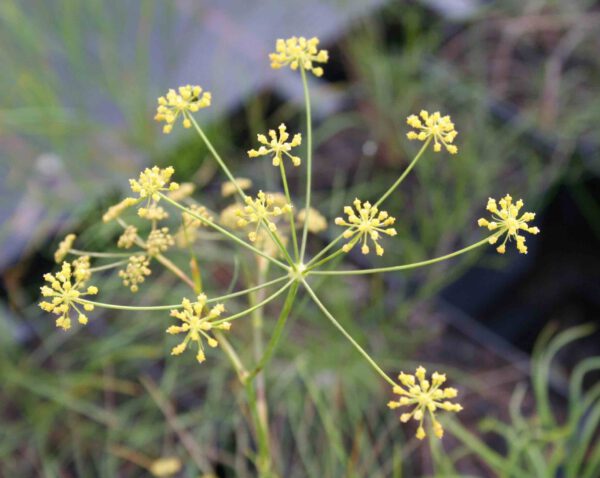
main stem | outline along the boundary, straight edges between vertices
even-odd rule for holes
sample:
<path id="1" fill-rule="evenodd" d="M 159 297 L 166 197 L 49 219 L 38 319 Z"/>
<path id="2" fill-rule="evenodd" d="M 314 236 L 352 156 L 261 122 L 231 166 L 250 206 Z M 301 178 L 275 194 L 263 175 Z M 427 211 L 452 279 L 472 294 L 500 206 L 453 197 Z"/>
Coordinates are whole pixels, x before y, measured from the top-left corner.
<path id="1" fill-rule="evenodd" d="M 312 289 L 303 278 L 302 282 L 307 291 L 315 303 L 332 323 L 351 343 L 383 379 L 387 381 L 393 387 L 397 385 L 379 366 L 371 357 L 354 339 L 333 316 L 324 305 Z"/>
<path id="2" fill-rule="evenodd" d="M 300 263 L 303 263 L 304 259 L 307 239 L 310 210 L 312 186 L 312 127 L 311 110 L 310 95 L 307 80 L 306 70 L 302 67 L 300 67 L 304 92 L 306 117 L 307 154 L 306 163 L 307 161 L 306 176 L 306 190 L 305 213 L 305 220 L 303 225 L 300 258 Z"/>

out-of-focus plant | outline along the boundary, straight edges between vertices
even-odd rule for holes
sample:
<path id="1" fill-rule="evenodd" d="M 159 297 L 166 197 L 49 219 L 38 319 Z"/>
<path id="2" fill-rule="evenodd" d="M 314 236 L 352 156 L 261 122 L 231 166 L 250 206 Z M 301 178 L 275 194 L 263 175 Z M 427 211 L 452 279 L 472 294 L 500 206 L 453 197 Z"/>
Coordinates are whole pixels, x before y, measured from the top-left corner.
<path id="1" fill-rule="evenodd" d="M 442 438 L 444 430 L 437 414 L 441 411 L 458 412 L 463 408 L 453 401 L 459 393 L 455 388 L 445 386 L 446 375 L 436 372 L 430 375 L 420 365 L 413 374 L 401 372 L 395 380 L 381 366 L 336 319 L 317 293 L 316 280 L 403 271 L 427 266 L 456 257 L 486 245 L 499 243 L 497 251 L 505 254 L 507 242 L 514 240 L 519 253 L 527 254 L 523 232 L 537 234 L 539 230 L 530 224 L 535 214 L 521 211 L 524 203 L 507 195 L 498 202 L 489 198 L 487 209 L 493 216 L 478 222 L 492 233 L 475 243 L 445 255 L 412 263 L 363 269 L 331 268 L 355 247 L 364 255 L 384 256 L 383 244 L 392 243 L 396 219 L 381 208 L 431 147 L 434 153 L 457 155 L 455 141 L 458 134 L 449 116 L 423 110 L 406 118 L 411 130 L 406 133 L 407 139 L 421 142 L 421 147 L 404 171 L 374 202 L 357 199 L 343 209 L 344 217 L 336 217 L 334 222 L 344 230 L 322 249 L 311 254 L 308 249 L 308 234 L 323 230 L 328 221 L 312 205 L 312 121 L 308 74 L 321 75 L 329 58 L 327 51 L 318 48 L 318 39 L 293 38 L 276 42 L 276 51 L 270 55 L 272 68 L 289 67 L 300 72 L 304 89 L 306 116 L 306 151 L 303 159 L 294 151 L 304 142 L 301 133 L 290 135 L 285 125 L 258 136 L 259 147 L 248 152 L 250 159 L 265 156 L 280 173 L 282 191 L 250 194 L 251 182 L 234 176 L 193 115 L 211 104 L 211 95 L 199 86 L 182 86 L 159 98 L 155 120 L 165 123 L 163 130 L 167 135 L 177 123 L 196 131 L 227 178 L 221 189 L 227 202 L 219 214 L 193 199 L 194 185 L 188 182 L 180 184 L 173 181 L 174 168 L 147 168 L 129 183 L 134 194 L 108 209 L 103 218 L 105 222 L 116 221 L 124 229 L 116 245 L 128 252 L 84 251 L 74 248 L 76 237 L 70 234 L 60 245 L 55 258 L 62 266 L 58 273 L 44 275 L 42 309 L 57 316 L 56 325 L 66 331 L 72 328 L 72 317 L 81 325 L 88 325 L 88 312 L 100 308 L 148 313 L 168 310 L 173 320 L 165 331 L 180 338 L 170 355 L 180 355 L 193 346 L 198 363 L 207 360 L 205 346 L 222 348 L 235 370 L 246 395 L 257 451 L 253 459 L 260 477 L 277 476 L 272 452 L 265 373 L 296 303 L 298 290 L 303 290 L 321 312 L 361 355 L 379 376 L 389 384 L 395 397 L 387 404 L 391 409 L 402 408 L 401 422 L 417 421 L 416 438 L 425 439 L 428 427 L 436 437 Z M 125 305 L 95 301 L 90 296 L 98 294 L 97 277 L 106 271 L 117 270 L 125 286 L 135 293 L 143 286 L 158 263 L 192 289 L 193 296 L 171 305 Z M 204 242 L 199 241 L 206 229 L 248 253 L 242 257 L 246 274 L 245 281 L 232 281 L 232 287 L 243 283 L 244 289 L 208 297 L 207 275 L 199 257 Z M 252 318 L 254 356 L 251 365 L 226 336 L 238 319 Z M 288 184 L 286 168 L 303 166 L 305 171 L 305 193 L 302 209 L 295 206 Z M 265 306 L 285 295 L 272 337 L 264 344 L 262 331 Z M 248 297 L 249 303 L 235 314 L 228 311 L 239 297 Z M 174 234 L 167 225 L 173 226 L 167 204 L 179 214 Z M 181 254 L 169 254 L 176 246 L 187 258 L 187 265 L 181 265 Z M 91 259 L 113 261 L 91 267 Z M 78 256 L 73 262 L 63 261 L 67 255 Z M 266 290 L 274 286 L 276 290 L 268 296 Z M 137 210 L 137 219 L 128 213 Z"/>
<path id="2" fill-rule="evenodd" d="M 494 472 L 496 476 L 508 478 L 554 478 L 560 476 L 567 478 L 593 478 L 600 475 L 600 383 L 595 383 L 585 390 L 583 386 L 586 375 L 600 371 L 600 357 L 589 357 L 576 365 L 569 380 L 566 415 L 562 416 L 552 410 L 551 394 L 552 362 L 558 352 L 568 344 L 590 334 L 593 330 L 593 326 L 581 325 L 564 331 L 554 336 L 553 328 L 549 328 L 540 336 L 531 361 L 531 377 L 534 406 L 533 413 L 523 413 L 523 406 L 527 391 L 526 385 L 517 386 L 509 404 L 510 422 L 490 417 L 483 418 L 480 425 L 481 431 L 501 440 L 502 446 L 488 447 L 483 440 L 455 421 L 448 421 L 447 427 L 464 447 L 450 455 L 436 454 L 438 470 L 437 476 L 456 476 L 459 472 L 453 457 L 474 457 Z"/>

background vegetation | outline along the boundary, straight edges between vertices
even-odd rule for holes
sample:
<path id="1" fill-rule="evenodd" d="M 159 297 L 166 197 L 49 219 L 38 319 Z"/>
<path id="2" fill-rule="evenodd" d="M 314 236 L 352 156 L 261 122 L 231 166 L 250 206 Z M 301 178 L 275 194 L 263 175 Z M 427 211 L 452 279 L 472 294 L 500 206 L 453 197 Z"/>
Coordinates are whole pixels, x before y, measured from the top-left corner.
<path id="1" fill-rule="evenodd" d="M 443 11 L 427 7 L 437 2 L 390 2 L 356 14 L 351 2 L 325 2 L 342 20 L 332 28 L 325 20 L 302 24 L 310 6 L 290 4 L 299 13 L 276 32 L 257 33 L 248 12 L 238 5 L 189 7 L 184 2 L 75 0 L 35 1 L 4 0 L 0 5 L 0 177 L 0 232 L 2 281 L 0 323 L 0 476 L 99 477 L 148 476 L 145 466 L 158 457 L 178 457 L 185 465 L 179 476 L 254 476 L 247 417 L 237 412 L 240 398 L 229 362 L 214 354 L 204 366 L 170 357 L 160 314 L 98 313 L 86 329 L 64 334 L 36 306 L 42 273 L 52 268 L 52 251 L 66 232 L 75 231 L 90 250 L 113 242 L 118 230 L 98 223 L 103 211 L 119 197 L 127 180 L 146 164 L 175 165 L 178 180 L 193 179 L 211 201 L 221 182 L 200 143 L 186 135 L 163 138 L 151 117 L 157 95 L 175 83 L 200 82 L 213 93 L 224 67 L 243 55 L 218 39 L 255 40 L 259 53 L 249 69 L 268 70 L 266 54 L 277 36 L 322 34 L 333 59 L 322 81 L 315 81 L 318 147 L 315 160 L 316 204 L 331 219 L 349 199 L 382 192 L 415 150 L 404 138 L 406 114 L 424 108 L 450 111 L 458 129 L 461 154 L 456 158 L 426 158 L 390 204 L 389 211 L 398 218 L 399 247 L 386 253 L 386 263 L 410 262 L 445 253 L 480 236 L 474 221 L 488 199 L 511 191 L 536 209 L 542 234 L 531 241 L 527 258 L 485 252 L 418 272 L 328 284 L 327 301 L 337 318 L 393 372 L 423 364 L 446 369 L 460 390 L 465 409 L 442 442 L 423 447 L 385 406 L 390 392 L 308 302 L 291 320 L 268 381 L 276 459 L 283 476 L 409 477 L 413 476 L 594 477 L 600 474 L 598 361 L 599 261 L 600 230 L 598 125 L 600 121 L 600 6 L 593 0 L 558 1 L 542 0 L 487 2 L 463 14 L 449 1 Z M 243 158 L 254 134 L 282 121 L 301 126 L 297 83 L 267 77 L 234 81 L 231 90 L 241 92 L 216 106 L 208 131 L 236 172 L 268 187 L 276 182 L 271 170 Z M 140 302 L 177 303 L 183 293 L 168 275 L 157 275 L 138 293 Z M 218 264 L 218 248 L 208 247 L 202 251 L 213 284 L 226 288 L 237 268 Z M 213 49 L 227 53 L 194 71 L 180 66 Z M 102 289 L 116 303 L 129 299 L 117 280 Z M 212 43 L 188 44 L 185 39 L 216 30 Z M 241 322 L 232 340 L 241 344 L 247 334 Z M 364 257 L 351 255 L 349 260 L 363 266 Z"/>

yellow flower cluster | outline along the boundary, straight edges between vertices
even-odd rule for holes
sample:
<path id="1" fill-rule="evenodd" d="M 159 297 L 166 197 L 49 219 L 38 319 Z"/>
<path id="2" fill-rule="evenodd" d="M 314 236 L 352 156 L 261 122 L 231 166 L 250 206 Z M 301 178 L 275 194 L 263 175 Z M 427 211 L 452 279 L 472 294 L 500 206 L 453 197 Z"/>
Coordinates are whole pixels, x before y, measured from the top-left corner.
<path id="1" fill-rule="evenodd" d="M 276 42 L 276 52 L 270 54 L 271 66 L 274 70 L 289 65 L 293 71 L 300 67 L 307 71 L 312 71 L 315 76 L 319 77 L 323 75 L 323 68 L 314 66 L 314 63 L 325 63 L 329 60 L 327 51 L 318 49 L 319 42 L 318 38 L 314 37 L 310 39 L 303 37 L 292 37 L 285 40 L 279 38 Z"/>
<path id="2" fill-rule="evenodd" d="M 197 301 L 192 303 L 185 297 L 182 302 L 182 310 L 175 309 L 170 311 L 171 316 L 176 318 L 183 322 L 181 325 L 174 325 L 169 327 L 165 332 L 172 334 L 186 333 L 184 340 L 172 349 L 172 355 L 179 355 L 185 351 L 190 341 L 197 342 L 198 346 L 197 358 L 198 362 L 204 362 L 205 356 L 202 338 L 203 336 L 210 347 L 217 347 L 218 341 L 209 334 L 212 329 L 229 330 L 232 325 L 228 322 L 222 322 L 218 324 L 213 323 L 225 310 L 223 304 L 217 304 L 205 314 L 204 310 L 207 302 L 207 298 L 205 294 L 201 294 L 197 297 Z"/>
<path id="3" fill-rule="evenodd" d="M 254 242 L 258 236 L 258 231 L 261 223 L 266 225 L 273 232 L 277 230 L 275 223 L 270 218 L 279 216 L 283 214 L 288 213 L 292 210 L 292 206 L 286 203 L 281 206 L 277 205 L 277 197 L 272 194 L 267 194 L 260 190 L 255 200 L 248 196 L 245 198 L 246 206 L 242 209 L 236 212 L 238 218 L 237 227 L 245 227 L 252 223 L 256 223 L 256 229 L 248 234 L 249 239 Z"/>
<path id="4" fill-rule="evenodd" d="M 67 255 L 72 247 L 74 242 L 76 239 L 76 234 L 68 234 L 60 243 L 54 255 L 54 259 L 57 264 L 63 261 L 63 260 Z"/>
<path id="5" fill-rule="evenodd" d="M 129 180 L 132 191 L 139 194 L 139 198 L 144 199 L 152 200 L 156 202 L 160 201 L 160 192 L 166 192 L 175 190 L 179 188 L 178 183 L 169 181 L 174 173 L 174 168 L 170 166 L 163 169 L 155 166 L 147 169 L 140 173 L 138 180 L 132 179 Z"/>
<path id="6" fill-rule="evenodd" d="M 222 197 L 228 197 L 234 195 L 238 190 L 234 182 L 230 181 L 224 181 L 221 186 L 221 193 Z M 238 187 L 243 191 L 250 189 L 252 187 L 253 183 L 251 179 L 242 177 L 236 177 L 235 181 Z"/>
<path id="7" fill-rule="evenodd" d="M 150 275 L 151 271 L 149 267 L 150 263 L 150 259 L 144 255 L 133 255 L 129 257 L 127 266 L 124 270 L 120 270 L 118 274 L 121 278 L 123 282 L 123 285 L 130 288 L 131 292 L 137 292 L 139 288 L 138 284 L 143 283 L 146 277 Z"/>
<path id="8" fill-rule="evenodd" d="M 273 166 L 279 166 L 282 161 L 282 155 L 285 154 L 292 162 L 295 167 L 300 166 L 301 160 L 298 156 L 294 156 L 289 153 L 291 149 L 301 144 L 302 139 L 300 134 L 295 134 L 290 142 L 287 142 L 289 135 L 286 125 L 282 123 L 278 128 L 279 134 L 279 139 L 275 130 L 269 130 L 268 133 L 270 140 L 263 134 L 257 134 L 258 141 L 261 145 L 258 150 L 252 149 L 247 152 L 248 156 L 251 158 L 273 154 L 272 161 Z"/>
<path id="9" fill-rule="evenodd" d="M 130 225 L 125 228 L 123 234 L 119 238 L 117 243 L 117 247 L 127 249 L 131 248 L 136 242 L 138 238 L 138 229 L 134 226 Z"/>
<path id="10" fill-rule="evenodd" d="M 487 227 L 490 231 L 499 230 L 499 234 L 493 236 L 489 239 L 490 244 L 495 244 L 499 236 L 506 232 L 505 240 L 497 248 L 497 252 L 504 254 L 506 250 L 506 242 L 510 239 L 515 239 L 518 251 L 523 254 L 527 254 L 527 248 L 525 244 L 525 237 L 519 234 L 519 231 L 524 231 L 535 235 L 539 233 L 539 229 L 528 225 L 529 222 L 535 219 L 535 213 L 525 212 L 519 216 L 519 212 L 523 206 L 523 201 L 519 200 L 513 204 L 511 196 L 508 194 L 499 201 L 500 209 L 495 199 L 489 197 L 486 209 L 493 214 L 491 221 L 481 217 L 478 221 L 479 227 Z"/>
<path id="11" fill-rule="evenodd" d="M 327 229 L 328 224 L 326 218 L 317 210 L 311 207 L 308 211 L 308 223 L 307 228 L 310 233 L 316 234 L 323 231 Z M 306 208 L 302 208 L 296 215 L 297 225 L 302 226 L 305 221 L 307 216 L 307 212 Z"/>
<path id="12" fill-rule="evenodd" d="M 343 237 L 347 239 L 354 238 L 342 247 L 343 251 L 349 252 L 359 240 L 362 244 L 361 251 L 363 254 L 367 254 L 371 251 L 368 242 L 369 238 L 374 243 L 376 252 L 379 256 L 383 255 L 384 251 L 383 247 L 379 244 L 380 234 L 385 234 L 394 237 L 397 233 L 395 229 L 388 227 L 395 223 L 395 218 L 390 216 L 386 211 L 380 211 L 368 201 L 363 203 L 358 198 L 353 201 L 354 209 L 350 206 L 344 207 L 344 213 L 348 216 L 346 220 L 340 217 L 335 219 L 335 224 L 349 228 L 343 233 Z"/>
<path id="13" fill-rule="evenodd" d="M 124 199 L 115 205 L 111 206 L 106 212 L 103 216 L 103 222 L 109 222 L 121 216 L 122 213 L 128 208 L 138 203 L 139 199 L 129 197 Z"/>
<path id="14" fill-rule="evenodd" d="M 194 113 L 203 108 L 209 107 L 211 103 L 211 92 L 203 92 L 200 86 L 187 85 L 179 87 L 177 91 L 170 88 L 166 95 L 158 98 L 158 103 L 157 112 L 154 119 L 157 121 L 163 121 L 166 123 L 163 128 L 163 132 L 167 134 L 171 132 L 174 124 L 180 115 L 183 117 L 183 127 L 190 128 L 192 123 L 188 116 L 190 113 Z"/>
<path id="15" fill-rule="evenodd" d="M 390 401 L 387 406 L 392 409 L 405 406 L 414 407 L 411 412 L 404 413 L 399 417 L 403 423 L 407 422 L 412 418 L 420 423 L 415 436 L 420 440 L 425 439 L 426 433 L 423 425 L 426 412 L 430 417 L 434 434 L 441 439 L 445 431 L 439 421 L 435 418 L 435 414 L 438 409 L 454 412 L 462 411 L 462 405 L 447 401 L 456 397 L 458 393 L 455 388 L 440 388 L 446 381 L 446 374 L 432 373 L 430 381 L 426 377 L 426 369 L 420 365 L 414 375 L 401 373 L 398 377 L 402 386 L 398 385 L 393 388 L 393 392 L 401 397 L 397 400 Z"/>
<path id="16" fill-rule="evenodd" d="M 457 133 L 449 115 L 443 116 L 438 112 L 430 114 L 423 109 L 418 115 L 410 115 L 407 119 L 407 124 L 418 131 L 408 131 L 407 136 L 409 140 L 415 140 L 425 141 L 432 137 L 434 141 L 434 152 L 440 152 L 443 144 L 449 153 L 454 154 L 458 153 L 458 148 L 452 144 L 457 135 Z"/>
<path id="17" fill-rule="evenodd" d="M 170 247 L 174 245 L 174 240 L 172 236 L 171 236 L 167 227 L 165 227 L 158 229 L 153 229 L 150 233 L 147 239 L 146 244 L 146 249 L 150 258 L 158 255 L 162 252 L 164 252 Z"/>
<path id="18" fill-rule="evenodd" d="M 70 312 L 73 308 L 78 314 L 78 321 L 82 324 L 87 324 L 88 318 L 77 305 L 81 306 L 86 311 L 94 310 L 94 306 L 81 300 L 88 295 L 94 295 L 98 293 L 98 288 L 94 286 L 88 286 L 86 289 L 85 283 L 91 276 L 89 268 L 89 258 L 83 257 L 71 263 L 63 262 L 61 269 L 58 273 L 54 274 L 48 273 L 44 275 L 44 280 L 50 284 L 41 287 L 41 293 L 43 297 L 51 298 L 51 302 L 46 301 L 42 301 L 39 305 L 42 310 L 59 316 L 56 322 L 56 326 L 67 331 L 71 326 Z"/>

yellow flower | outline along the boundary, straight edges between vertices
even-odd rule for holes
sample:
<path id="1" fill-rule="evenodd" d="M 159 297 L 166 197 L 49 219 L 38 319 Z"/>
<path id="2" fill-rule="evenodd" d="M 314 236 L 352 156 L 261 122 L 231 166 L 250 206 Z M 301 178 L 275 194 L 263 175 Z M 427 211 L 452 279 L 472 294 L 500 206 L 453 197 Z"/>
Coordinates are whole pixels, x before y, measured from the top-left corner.
<path id="1" fill-rule="evenodd" d="M 256 200 L 248 196 L 245 198 L 246 206 L 241 210 L 237 212 L 239 218 L 237 222 L 237 227 L 245 227 L 251 223 L 256 223 L 256 229 L 248 234 L 249 239 L 254 242 L 257 238 L 257 232 L 262 222 L 273 232 L 277 229 L 276 224 L 269 219 L 291 211 L 292 206 L 287 203 L 281 206 L 277 205 L 277 196 L 259 191 Z"/>
<path id="2" fill-rule="evenodd" d="M 431 114 L 424 110 L 419 113 L 420 118 L 416 115 L 410 115 L 407 119 L 407 124 L 419 131 L 411 131 L 407 133 L 408 140 L 416 140 L 425 141 L 433 136 L 434 142 L 434 152 L 441 152 L 442 143 L 449 153 L 454 154 L 458 153 L 458 148 L 452 144 L 458 133 L 454 130 L 454 125 L 448 115 L 442 117 L 438 111 Z"/>
<path id="3" fill-rule="evenodd" d="M 178 88 L 178 92 L 170 88 L 166 95 L 158 98 L 158 102 L 157 113 L 154 119 L 157 121 L 163 121 L 166 123 L 163 128 L 163 132 L 167 134 L 171 132 L 174 124 L 180 115 L 183 117 L 183 127 L 190 128 L 192 124 L 189 118 L 189 114 L 211 105 L 211 92 L 203 92 L 200 86 L 187 85 Z"/>
<path id="4" fill-rule="evenodd" d="M 202 337 L 204 337 L 210 347 L 215 347 L 219 344 L 215 338 L 209 335 L 210 331 L 214 329 L 229 330 L 232 325 L 228 322 L 223 322 L 216 325 L 212 322 L 219 317 L 225 309 L 222 304 L 215 305 L 210 311 L 204 312 L 207 300 L 206 294 L 200 294 L 197 298 L 197 302 L 192 303 L 186 298 L 184 298 L 181 305 L 183 310 L 171 310 L 170 315 L 184 322 L 180 325 L 174 325 L 169 327 L 165 332 L 172 334 L 186 333 L 184 340 L 178 345 L 173 348 L 171 354 L 178 355 L 184 352 L 187 346 L 190 341 L 197 342 L 198 346 L 197 360 L 202 363 L 205 359 Z"/>
<path id="5" fill-rule="evenodd" d="M 294 166 L 300 166 L 301 160 L 298 156 L 294 156 L 289 153 L 291 149 L 301 144 L 302 139 L 300 134 L 295 134 L 291 142 L 286 142 L 290 136 L 284 123 L 278 127 L 279 133 L 279 138 L 277 138 L 277 134 L 275 130 L 269 130 L 268 133 L 270 140 L 263 134 L 257 134 L 258 142 L 262 144 L 258 150 L 251 149 L 247 153 L 250 158 L 273 154 L 272 162 L 273 166 L 280 166 L 284 154 L 290 158 Z"/>
<path id="6" fill-rule="evenodd" d="M 123 234 L 119 238 L 117 243 L 117 247 L 127 249 L 131 248 L 135 244 L 138 237 L 137 233 L 138 231 L 135 226 L 130 225 L 125 228 Z"/>
<path id="7" fill-rule="evenodd" d="M 182 225 L 176 235 L 176 241 L 179 247 L 184 248 L 195 242 L 198 236 L 198 230 L 206 224 L 196 217 L 186 212 L 182 212 Z M 209 221 L 213 222 L 213 218 L 206 207 L 197 204 L 193 204 L 188 208 L 198 216 L 202 217 Z"/>
<path id="8" fill-rule="evenodd" d="M 124 199 L 115 205 L 111 206 L 106 212 L 103 216 L 103 222 L 108 222 L 119 217 L 126 209 L 138 203 L 139 199 L 129 197 Z"/>
<path id="9" fill-rule="evenodd" d="M 63 262 L 60 273 L 52 274 L 48 273 L 44 275 L 44 280 L 50 284 L 41 287 L 41 293 L 43 297 L 51 298 L 51 302 L 43 301 L 39 304 L 41 309 L 59 316 L 56 322 L 56 326 L 68 331 L 71 326 L 70 312 L 73 308 L 78 314 L 78 321 L 82 324 L 88 323 L 88 318 L 78 306 L 80 306 L 86 311 L 94 310 L 94 306 L 81 300 L 88 295 L 94 295 L 98 293 L 98 288 L 94 286 L 85 287 L 85 282 L 91 275 L 89 268 L 89 258 L 82 257 L 71 264 L 67 262 Z"/>
<path id="10" fill-rule="evenodd" d="M 165 219 L 169 217 L 168 213 L 162 207 L 152 203 L 146 208 L 138 208 L 138 215 L 142 218 L 146 219 L 150 221 L 160 221 Z"/>
<path id="11" fill-rule="evenodd" d="M 415 436 L 421 441 L 427 435 L 423 425 L 426 411 L 429 415 L 431 420 L 434 433 L 438 438 L 442 438 L 444 431 L 440 422 L 436 420 L 435 414 L 438 409 L 454 412 L 460 412 L 462 408 L 461 404 L 452 403 L 448 400 L 456 397 L 458 393 L 456 389 L 450 387 L 446 388 L 439 388 L 446 382 L 446 376 L 435 371 L 431 376 L 431 381 L 426 379 L 426 369 L 421 366 L 416 369 L 415 375 L 400 373 L 399 378 L 401 385 L 397 385 L 392 389 L 395 394 L 400 395 L 399 399 L 388 403 L 388 408 L 395 409 L 403 406 L 414 407 L 411 412 L 403 413 L 399 418 L 404 424 L 412 418 L 420 423 Z"/>
<path id="12" fill-rule="evenodd" d="M 344 226 L 348 228 L 342 236 L 347 239 L 353 238 L 349 243 L 345 244 L 342 248 L 344 252 L 349 252 L 357 242 L 362 241 L 361 253 L 368 254 L 370 250 L 367 239 L 371 239 L 375 246 L 376 254 L 380 256 L 384 253 L 383 247 L 379 244 L 380 234 L 385 234 L 394 237 L 397 233 L 394 228 L 388 228 L 395 222 L 395 218 L 391 217 L 387 212 L 383 211 L 379 212 L 378 208 L 372 205 L 368 202 L 361 203 L 360 199 L 355 199 L 354 204 L 354 209 L 350 206 L 344 207 L 344 213 L 348 216 L 347 221 L 340 217 L 335 219 L 335 225 Z"/>
<path id="13" fill-rule="evenodd" d="M 315 234 L 324 231 L 327 227 L 327 222 L 326 218 L 322 215 L 315 208 L 309 208 L 308 221 L 308 225 L 307 227 L 310 232 Z M 298 226 L 302 226 L 306 218 L 306 208 L 302 208 L 296 215 L 297 221 Z"/>
<path id="14" fill-rule="evenodd" d="M 174 245 L 174 241 L 173 237 L 169 233 L 169 229 L 166 227 L 164 227 L 159 229 L 155 229 L 151 231 L 146 242 L 146 249 L 150 257 L 153 257 L 165 251 L 170 247 Z"/>
<path id="15" fill-rule="evenodd" d="M 55 261 L 58 265 L 67 255 L 72 247 L 74 242 L 76 238 L 76 234 L 68 234 L 59 244 L 58 248 L 55 253 L 54 256 Z"/>
<path id="16" fill-rule="evenodd" d="M 149 267 L 150 259 L 144 255 L 133 255 L 130 256 L 125 270 L 120 270 L 118 274 L 122 279 L 123 285 L 130 288 L 131 292 L 137 292 L 139 289 L 138 284 L 145 282 L 145 277 L 150 275 L 151 271 Z"/>
<path id="17" fill-rule="evenodd" d="M 523 254 L 527 254 L 527 248 L 525 244 L 525 237 L 519 234 L 521 230 L 535 235 L 539 233 L 539 229 L 528 225 L 528 222 L 535 218 L 535 213 L 525 212 L 519 216 L 519 212 L 523 206 L 523 200 L 518 200 L 514 205 L 512 202 L 512 197 L 508 194 L 499 201 L 500 209 L 499 209 L 495 199 L 489 198 L 486 209 L 493 214 L 491 222 L 482 217 L 478 221 L 479 227 L 487 227 L 490 231 L 499 230 L 499 233 L 491 237 L 489 241 L 490 244 L 495 244 L 500 236 L 506 232 L 506 235 L 502 244 L 497 247 L 497 252 L 504 254 L 506 250 L 506 242 L 510 239 L 515 239 L 518 251 Z"/>
<path id="18" fill-rule="evenodd" d="M 311 71 L 318 77 L 322 76 L 324 70 L 320 67 L 315 67 L 312 63 L 326 63 L 328 60 L 328 52 L 325 50 L 318 50 L 319 39 L 315 37 L 308 39 L 304 37 L 292 37 L 285 40 L 279 38 L 276 42 L 276 52 L 269 55 L 271 62 L 271 66 L 274 70 L 289 65 L 293 71 L 300 67 L 307 71 Z"/>
<path id="19" fill-rule="evenodd" d="M 233 181 L 227 181 L 221 184 L 221 195 L 224 197 L 228 197 L 233 195 L 237 192 L 237 188 Z M 235 180 L 237 184 L 242 191 L 246 190 L 252 187 L 252 180 L 247 178 L 241 177 L 237 177 Z"/>
<path id="20" fill-rule="evenodd" d="M 132 179 L 129 180 L 132 191 L 139 194 L 139 198 L 151 200 L 157 202 L 161 199 L 159 193 L 163 191 L 167 192 L 175 190 L 179 188 L 178 183 L 169 181 L 174 173 L 174 167 L 169 167 L 162 169 L 156 166 L 152 168 L 147 168 L 142 172 L 140 174 L 138 180 Z"/>

